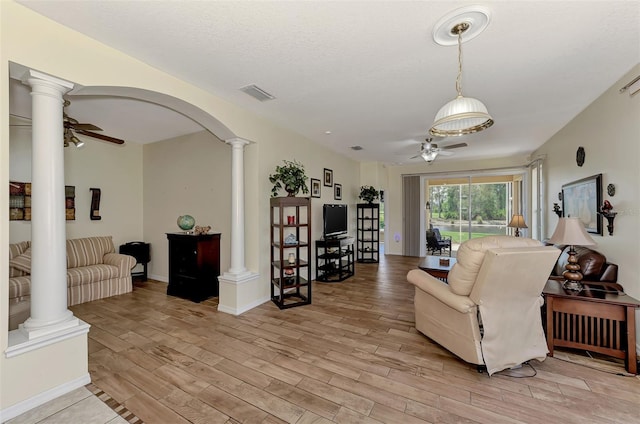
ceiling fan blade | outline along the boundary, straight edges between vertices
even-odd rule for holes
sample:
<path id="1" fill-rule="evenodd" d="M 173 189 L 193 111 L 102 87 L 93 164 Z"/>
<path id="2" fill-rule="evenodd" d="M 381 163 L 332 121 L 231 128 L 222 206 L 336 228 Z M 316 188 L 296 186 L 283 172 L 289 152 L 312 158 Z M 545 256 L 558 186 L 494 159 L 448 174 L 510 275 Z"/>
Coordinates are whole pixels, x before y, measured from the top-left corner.
<path id="1" fill-rule="evenodd" d="M 421 157 L 421 154 L 419 154 L 414 156 L 413 156 L 409 159 L 413 159 L 416 158 Z"/>
<path id="2" fill-rule="evenodd" d="M 467 145 L 467 143 L 462 142 L 464 143 L 460 143 L 447 146 L 442 147 L 441 149 L 453 149 L 457 148 L 466 147 Z"/>
<path id="3" fill-rule="evenodd" d="M 80 134 L 92 137 L 113 143 L 122 145 L 126 141 L 119 139 L 100 134 L 95 133 L 88 131 L 77 129 L 74 130 L 79 134 Z"/>
<path id="4" fill-rule="evenodd" d="M 440 150 L 438 151 L 439 155 L 446 156 L 451 156 L 455 154 L 454 152 L 450 152 L 445 150 Z"/>
<path id="5" fill-rule="evenodd" d="M 70 127 L 76 130 L 81 130 L 98 131 L 102 131 L 102 129 L 92 124 L 84 123 L 72 123 L 71 122 Z"/>

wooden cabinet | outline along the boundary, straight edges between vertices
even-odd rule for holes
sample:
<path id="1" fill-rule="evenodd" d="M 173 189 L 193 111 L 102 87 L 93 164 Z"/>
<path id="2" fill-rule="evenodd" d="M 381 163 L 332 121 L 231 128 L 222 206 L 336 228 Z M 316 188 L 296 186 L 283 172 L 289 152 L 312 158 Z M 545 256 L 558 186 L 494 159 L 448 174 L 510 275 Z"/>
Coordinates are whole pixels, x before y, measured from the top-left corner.
<path id="1" fill-rule="evenodd" d="M 311 217 L 310 198 L 292 197 L 270 198 L 271 252 L 271 300 L 281 309 L 310 304 L 312 295 L 310 268 L 311 252 L 310 242 L 311 236 Z"/>
<path id="2" fill-rule="evenodd" d="M 183 233 L 167 233 L 169 244 L 169 282 L 166 294 L 186 298 L 198 303 L 210 297 L 219 296 L 219 286 L 218 277 L 220 273 L 220 234 L 209 234 L 199 235 Z"/>
<path id="3" fill-rule="evenodd" d="M 338 282 L 347 279 L 355 274 L 354 253 L 354 237 L 345 237 L 340 239 L 318 240 L 315 242 L 316 250 L 316 280 L 324 282 Z"/>
<path id="4" fill-rule="evenodd" d="M 357 261 L 364 263 L 379 263 L 379 204 L 370 204 L 357 204 Z"/>

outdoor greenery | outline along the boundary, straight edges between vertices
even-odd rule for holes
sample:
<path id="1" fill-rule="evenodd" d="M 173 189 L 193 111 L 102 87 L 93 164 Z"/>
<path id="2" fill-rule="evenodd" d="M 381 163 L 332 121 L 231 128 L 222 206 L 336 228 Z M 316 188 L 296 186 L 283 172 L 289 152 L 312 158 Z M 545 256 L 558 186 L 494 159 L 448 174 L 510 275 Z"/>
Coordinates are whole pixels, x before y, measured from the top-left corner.
<path id="1" fill-rule="evenodd" d="M 506 220 L 506 212 L 505 208 L 507 203 L 506 194 L 506 184 L 471 184 L 471 220 L 479 224 L 493 220 Z M 439 186 L 432 186 L 430 192 L 430 202 L 432 217 L 437 217 L 449 220 L 468 219 L 468 214 L 469 185 L 441 185 Z M 462 217 L 459 215 L 462 211 Z"/>

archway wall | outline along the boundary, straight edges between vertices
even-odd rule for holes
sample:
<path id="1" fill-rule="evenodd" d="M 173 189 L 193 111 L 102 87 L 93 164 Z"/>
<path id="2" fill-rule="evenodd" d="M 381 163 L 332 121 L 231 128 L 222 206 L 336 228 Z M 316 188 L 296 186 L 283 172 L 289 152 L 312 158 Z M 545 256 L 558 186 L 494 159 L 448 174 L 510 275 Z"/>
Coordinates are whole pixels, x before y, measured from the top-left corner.
<path id="1" fill-rule="evenodd" d="M 269 284 L 269 217 L 268 212 L 270 184 L 267 177 L 283 159 L 296 159 L 304 164 L 310 177 L 321 178 L 324 166 L 334 170 L 334 181 L 343 184 L 343 203 L 356 204 L 359 184 L 359 168 L 357 163 L 278 126 L 190 84 L 50 20 L 17 3 L 8 0 L 0 2 L 0 85 L 1 100 L 0 107 L 0 184 L 7 188 L 9 176 L 9 126 L 8 85 L 10 64 L 17 64 L 70 81 L 82 87 L 77 94 L 87 94 L 91 90 L 120 90 L 124 87 L 136 88 L 138 96 L 147 95 L 175 101 L 174 109 L 191 116 L 203 112 L 196 120 L 222 140 L 231 135 L 254 142 L 245 148 L 245 207 L 248 224 L 245 229 L 246 267 L 260 275 L 257 285 L 246 290 L 246 298 L 238 299 L 238 310 L 248 305 L 254 305 L 268 298 Z M 0 411 L 59 386 L 86 373 L 86 362 L 76 365 L 53 353 L 51 357 L 60 373 L 51 376 L 45 369 L 52 366 L 26 354 L 19 361 L 8 359 L 2 354 L 8 343 L 7 323 L 8 263 L 9 226 L 8 221 L 8 194 L 7 189 L 0 191 L 0 312 Z M 321 199 L 314 199 L 314 238 L 319 237 L 322 203 L 334 202 L 332 188 L 323 187 Z M 68 350 L 78 349 L 70 340 Z"/>

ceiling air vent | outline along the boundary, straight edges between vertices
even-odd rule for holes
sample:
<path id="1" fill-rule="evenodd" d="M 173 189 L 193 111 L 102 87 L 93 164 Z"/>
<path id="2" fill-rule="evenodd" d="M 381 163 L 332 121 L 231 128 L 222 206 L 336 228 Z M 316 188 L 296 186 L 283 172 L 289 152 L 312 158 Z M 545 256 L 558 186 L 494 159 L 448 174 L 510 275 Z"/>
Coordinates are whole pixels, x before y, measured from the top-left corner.
<path id="1" fill-rule="evenodd" d="M 262 102 L 275 99 L 275 97 L 253 84 L 244 87 L 240 89 L 242 91 L 258 100 Z"/>
<path id="2" fill-rule="evenodd" d="M 356 146 L 351 146 L 350 148 L 355 151 L 363 150 L 363 147 L 358 145 L 354 145 Z"/>

